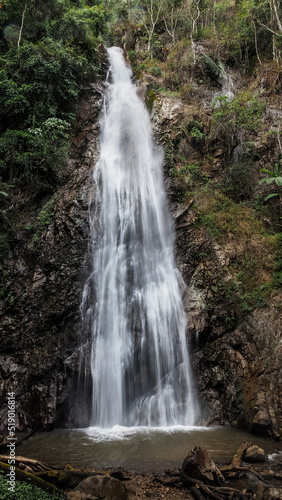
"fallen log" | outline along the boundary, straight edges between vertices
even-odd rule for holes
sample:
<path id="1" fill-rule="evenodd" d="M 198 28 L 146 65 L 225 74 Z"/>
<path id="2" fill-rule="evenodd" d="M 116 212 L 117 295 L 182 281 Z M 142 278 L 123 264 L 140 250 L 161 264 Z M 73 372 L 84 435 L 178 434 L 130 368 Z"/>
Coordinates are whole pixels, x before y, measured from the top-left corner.
<path id="1" fill-rule="evenodd" d="M 242 466 L 242 460 L 243 462 L 247 450 L 252 446 L 252 442 L 243 441 L 234 455 L 231 464 L 226 466 L 219 467 L 220 472 L 221 472 L 225 479 L 233 479 L 237 477 L 240 472 L 245 472 L 249 473 L 253 475 L 258 479 L 265 484 L 267 484 L 262 476 L 255 470 L 250 466 L 246 465 Z"/>
<path id="2" fill-rule="evenodd" d="M 165 480 L 156 475 L 154 475 L 154 479 L 158 482 L 164 485 L 169 486 L 179 485 L 181 482 L 181 477 L 173 478 Z"/>
<path id="3" fill-rule="evenodd" d="M 222 500 L 222 497 L 219 497 L 211 491 L 210 486 L 207 487 L 202 481 L 195 479 L 185 475 L 186 474 L 181 474 L 181 476 L 174 479 L 170 479 L 166 480 L 163 479 L 158 476 L 154 476 L 155 480 L 166 486 L 175 486 L 186 485 L 186 487 L 188 483 L 191 493 L 193 489 L 195 494 L 192 493 L 195 499 L 195 500 L 199 500 L 204 498 L 202 492 L 208 494 L 211 498 L 215 498 L 217 500 Z"/>
<path id="4" fill-rule="evenodd" d="M 177 475 L 177 477 L 181 476 L 181 472 L 179 468 L 173 468 L 175 469 L 170 469 L 164 470 L 165 474 L 169 476 L 176 477 Z"/>
<path id="5" fill-rule="evenodd" d="M 252 443 L 247 441 L 243 441 L 238 449 L 234 455 L 230 466 L 237 467 L 241 466 L 241 464 L 245 455 L 247 449 L 251 446 L 252 446 Z"/>
<path id="6" fill-rule="evenodd" d="M 220 488 L 221 487 L 213 487 L 213 490 L 217 490 L 215 491 L 211 491 L 211 488 L 209 484 L 208 486 L 201 481 L 198 480 L 190 477 L 184 474 L 182 475 L 183 479 L 183 482 L 197 486 L 197 488 L 201 490 L 201 493 L 206 494 L 207 494 L 209 498 L 217 500 L 222 500 L 222 496 L 221 496 L 217 493 Z"/>
<path id="7" fill-rule="evenodd" d="M 205 498 L 202 494 L 198 486 L 193 486 L 195 487 L 192 487 L 190 491 L 193 496 L 195 500 L 205 500 Z"/>
<path id="8" fill-rule="evenodd" d="M 256 476 L 259 480 L 265 484 L 268 484 L 260 474 L 251 467 L 247 466 L 234 467 L 230 466 L 224 466 L 219 469 L 222 474 L 225 478 L 226 479 L 233 479 L 241 472 L 247 472 Z"/>
<path id="9" fill-rule="evenodd" d="M 32 459 L 17 455 L 15 458 L 15 465 L 19 467 L 20 469 L 25 470 L 25 468 L 31 469 L 27 471 L 29 472 L 37 472 L 49 470 L 53 470 L 54 468 L 53 467 L 46 464 L 35 459 Z M 6 455 L 0 455 L 0 462 L 8 464 L 8 460 L 10 459 L 10 456 Z"/>

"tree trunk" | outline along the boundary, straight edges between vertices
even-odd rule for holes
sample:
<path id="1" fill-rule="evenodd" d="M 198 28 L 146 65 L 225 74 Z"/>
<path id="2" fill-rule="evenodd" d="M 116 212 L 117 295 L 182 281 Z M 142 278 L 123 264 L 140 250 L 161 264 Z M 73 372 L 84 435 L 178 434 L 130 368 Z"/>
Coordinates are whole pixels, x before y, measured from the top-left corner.
<path id="1" fill-rule="evenodd" d="M 21 25 L 19 33 L 19 37 L 18 40 L 17 45 L 18 51 L 20 46 L 22 34 L 24 22 L 25 15 L 27 7 L 27 2 L 26 2 L 22 15 Z"/>

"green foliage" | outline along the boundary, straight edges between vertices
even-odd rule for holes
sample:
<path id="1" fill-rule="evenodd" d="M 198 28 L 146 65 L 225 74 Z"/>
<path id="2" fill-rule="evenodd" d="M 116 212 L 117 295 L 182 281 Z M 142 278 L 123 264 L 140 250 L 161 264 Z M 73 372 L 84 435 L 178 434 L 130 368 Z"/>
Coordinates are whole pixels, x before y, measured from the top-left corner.
<path id="1" fill-rule="evenodd" d="M 262 122 L 262 117 L 266 104 L 259 96 L 248 91 L 244 91 L 234 96 L 231 94 L 222 95 L 214 99 L 212 111 L 212 124 L 210 134 L 210 141 L 220 137 L 221 146 L 225 149 L 229 159 L 226 170 L 226 179 L 225 183 L 228 194 L 232 196 L 234 200 L 241 201 L 249 198 L 252 192 L 253 178 L 253 171 L 250 150 L 248 153 L 248 145 L 250 142 L 250 134 L 254 134 L 259 128 Z M 233 154 L 238 146 L 242 151 L 235 162 Z"/>
<path id="2" fill-rule="evenodd" d="M 85 5 L 78 8 L 72 8 L 68 10 L 62 20 L 62 26 L 58 27 L 58 22 L 54 23 L 52 27 L 52 35 L 59 28 L 60 32 L 68 33 L 68 40 L 77 43 L 85 42 L 96 43 L 98 36 L 106 34 L 107 25 L 110 15 L 108 11 L 103 8 L 102 4 L 91 6 Z M 64 26 L 65 30 L 62 29 Z"/>
<path id="3" fill-rule="evenodd" d="M 44 38 L 36 44 L 27 42 L 17 52 L 12 47 L 3 58 L 3 64 L 7 67 L 0 73 L 0 87 L 1 91 L 0 110 L 5 128 L 13 128 L 17 123 L 18 129 L 32 126 L 51 117 L 57 117 L 72 122 L 79 94 L 79 87 L 81 83 L 94 79 L 97 73 L 96 66 L 88 62 L 85 56 L 78 53 L 74 47 L 64 46 L 61 40 L 57 42 L 49 38 Z"/>
<path id="4" fill-rule="evenodd" d="M 189 177 L 191 183 L 193 184 L 198 181 L 201 181 L 202 179 L 199 162 L 195 161 L 196 162 L 192 162 L 182 168 L 186 171 Z"/>
<path id="5" fill-rule="evenodd" d="M 202 145 L 206 137 L 204 133 L 197 127 L 193 127 L 190 133 L 191 137 L 192 137 L 196 144 L 197 145 Z"/>
<path id="6" fill-rule="evenodd" d="M 217 97 L 213 100 L 213 125 L 219 124 L 219 123 L 227 129 L 235 131 L 236 127 L 246 131 L 256 132 L 259 126 L 261 117 L 266 105 L 257 95 L 247 91 L 240 92 L 232 101 L 228 96 L 225 95 Z"/>
<path id="7" fill-rule="evenodd" d="M 156 98 L 156 94 L 154 90 L 150 89 L 152 90 L 148 90 L 146 94 L 146 99 L 145 97 L 146 104 L 149 110 L 152 110 L 153 104 Z"/>
<path id="8" fill-rule="evenodd" d="M 201 173 L 200 166 L 199 162 L 195 161 L 188 164 L 184 164 L 180 165 L 176 168 L 173 168 L 171 176 L 178 181 L 177 182 L 181 184 L 184 189 L 193 188 L 197 183 L 201 183 L 205 181 L 205 179 Z"/>
<path id="9" fill-rule="evenodd" d="M 46 230 L 53 220 L 54 215 L 55 211 L 54 212 L 55 206 L 55 199 L 51 198 L 44 206 L 39 213 L 36 221 L 35 228 L 35 233 L 33 237 L 32 243 L 32 247 L 33 251 L 36 251 L 41 236 L 44 230 L 45 231 Z"/>
<path id="10" fill-rule="evenodd" d="M 154 75 L 152 76 L 158 77 L 162 76 L 162 70 L 159 66 L 155 65 L 157 66 L 152 66 L 151 69 L 151 73 Z"/>
<path id="11" fill-rule="evenodd" d="M 42 123 L 42 126 L 35 129 L 30 128 L 25 131 L 17 130 L 6 130 L 4 134 L 0 137 L 0 145 L 1 171 L 3 177 L 6 181 L 9 177 L 17 178 L 20 184 L 32 186 L 38 190 L 51 188 L 57 185 L 57 172 L 58 168 L 66 158 L 67 147 L 68 143 L 67 138 L 67 132 L 70 125 L 65 121 L 55 118 L 51 118 Z"/>
<path id="12" fill-rule="evenodd" d="M 137 70 L 137 64 L 136 51 L 134 50 L 129 50 L 127 54 L 128 56 L 133 73 L 135 73 Z"/>
<path id="13" fill-rule="evenodd" d="M 209 234 L 214 238 L 219 241 L 221 241 L 221 233 L 219 228 L 218 225 L 216 214 L 212 213 L 210 214 L 206 214 L 201 217 L 201 222 Z"/>
<path id="14" fill-rule="evenodd" d="M 27 500 L 62 500 L 63 496 L 59 494 L 52 494 L 42 490 L 36 486 L 23 482 L 16 481 L 15 486 L 15 492 L 9 491 L 10 485 L 7 480 L 3 475 L 3 473 L 0 473 L 0 498 L 4 500 L 15 500 L 15 498 Z"/>
<path id="15" fill-rule="evenodd" d="M 238 323 L 238 319 L 235 313 L 230 311 L 229 312 L 225 312 L 222 316 L 222 321 L 225 328 L 226 332 L 230 332 L 233 331 L 236 327 Z"/>
<path id="16" fill-rule="evenodd" d="M 171 166 L 173 165 L 174 153 L 174 147 L 172 139 L 167 135 L 166 134 L 163 138 L 163 145 L 164 149 L 165 157 L 167 164 Z"/>
<path id="17" fill-rule="evenodd" d="M 0 13 L 0 22 L 6 23 L 12 18 L 13 30 L 4 28 L 4 36 L 10 44 L 18 44 L 19 34 L 19 28 L 23 20 L 22 40 L 21 43 L 31 40 L 36 43 L 43 37 L 50 37 L 57 40 L 62 40 L 65 42 L 78 44 L 86 42 L 95 45 L 99 36 L 104 34 L 106 30 L 106 24 L 110 15 L 109 10 L 104 8 L 101 2 L 86 1 L 76 2 L 65 0 L 49 0 L 46 2 L 43 0 L 30 0 L 27 2 L 20 2 L 17 0 L 5 0 L 3 13 Z"/>
<path id="18" fill-rule="evenodd" d="M 211 79 L 216 81 L 220 75 L 221 74 L 221 70 L 220 66 L 215 63 L 212 58 L 207 55 L 203 53 L 201 56 L 202 57 L 206 73 Z"/>
<path id="19" fill-rule="evenodd" d="M 51 0 L 47 3 L 42 0 L 32 0 L 26 3 L 13 0 L 6 0 L 0 14 L 0 25 L 3 29 L 0 80 L 0 173 L 3 183 L 12 182 L 16 185 L 15 193 L 19 190 L 23 193 L 28 186 L 29 197 L 33 197 L 54 191 L 59 183 L 58 169 L 65 162 L 70 140 L 71 127 L 74 123 L 78 99 L 84 85 L 96 79 L 99 73 L 98 62 L 101 58 L 97 52 L 98 39 L 105 31 L 109 13 L 99 2 L 84 1 L 73 7 L 69 0 Z M 9 39 L 5 26 L 11 23 L 19 27 L 23 21 L 23 29 L 20 44 L 16 43 L 16 39 Z"/>
<path id="20" fill-rule="evenodd" d="M 236 280 L 232 278 L 228 283 L 222 282 L 221 287 L 224 299 L 229 306 L 229 311 L 224 314 L 222 320 L 227 331 L 232 331 L 237 325 L 238 321 L 241 321 L 249 315 L 254 310 L 266 307 L 269 294 L 269 288 L 265 285 L 254 287 L 249 291 L 246 290 L 244 284 L 245 282 L 244 271 L 241 271 L 238 275 Z"/>
<path id="21" fill-rule="evenodd" d="M 203 146 L 206 136 L 204 132 L 203 133 L 204 128 L 203 124 L 194 118 L 193 120 L 190 120 L 186 125 L 185 122 L 182 126 L 182 134 L 187 137 L 191 137 L 192 139 L 192 143 L 193 147 L 198 147 Z"/>
<path id="22" fill-rule="evenodd" d="M 215 6 L 214 13 L 214 26 L 216 30 L 216 34 L 220 41 L 227 49 L 231 58 L 241 64 L 245 64 L 250 67 L 249 61 L 255 58 L 258 59 L 260 55 L 267 54 L 271 57 L 271 33 L 268 28 L 273 29 L 274 25 L 273 20 L 273 13 L 271 13 L 271 5 L 263 0 L 242 0 L 235 5 L 230 2 L 220 2 Z"/>
<path id="23" fill-rule="evenodd" d="M 222 320 L 226 329 L 231 331 L 235 327 L 237 322 L 242 320 L 255 309 L 267 306 L 271 293 L 282 286 L 282 238 L 281 233 L 277 235 L 268 234 L 265 230 L 261 216 L 253 211 L 246 205 L 236 203 L 218 190 L 208 184 L 200 189 L 196 197 L 198 213 L 198 222 L 204 227 L 211 238 L 215 240 L 219 251 L 222 244 L 223 249 L 222 256 L 222 264 L 228 268 L 228 281 L 223 267 L 223 275 L 212 289 L 225 303 L 228 311 Z M 223 248 L 229 248 L 232 247 L 232 252 L 227 256 Z"/>
<path id="24" fill-rule="evenodd" d="M 269 169 L 261 169 L 261 172 L 268 174 L 268 176 L 260 180 L 259 183 L 260 184 L 264 183 L 269 184 L 275 183 L 276 184 L 278 188 L 278 192 L 269 194 L 265 197 L 265 201 L 266 201 L 273 197 L 279 196 L 281 195 L 282 181 L 282 160 L 281 153 L 278 158 L 278 162 L 277 163 L 276 162 L 272 173 Z"/>

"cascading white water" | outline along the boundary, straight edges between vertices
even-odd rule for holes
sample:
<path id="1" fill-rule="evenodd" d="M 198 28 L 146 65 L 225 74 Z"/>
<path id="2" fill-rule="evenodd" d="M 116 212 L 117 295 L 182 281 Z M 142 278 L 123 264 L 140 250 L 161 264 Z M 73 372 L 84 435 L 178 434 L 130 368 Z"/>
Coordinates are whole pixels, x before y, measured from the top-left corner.
<path id="1" fill-rule="evenodd" d="M 124 61 L 121 48 L 113 47 L 108 50 L 110 61 L 110 78 L 102 125 L 100 159 L 94 170 L 94 178 L 96 186 L 96 203 L 91 222 L 92 231 L 91 240 L 93 268 L 84 290 L 84 300 L 89 302 L 89 294 L 93 294 L 93 303 L 84 314 L 90 320 L 92 332 L 91 366 L 93 381 L 93 403 L 91 425 L 110 428 L 115 425 L 142 426 L 194 425 L 196 414 L 186 339 L 186 321 L 181 299 L 180 289 L 181 279 L 175 265 L 173 253 L 173 236 L 165 196 L 162 177 L 162 156 L 153 143 L 149 116 L 131 81 L 131 71 Z"/>

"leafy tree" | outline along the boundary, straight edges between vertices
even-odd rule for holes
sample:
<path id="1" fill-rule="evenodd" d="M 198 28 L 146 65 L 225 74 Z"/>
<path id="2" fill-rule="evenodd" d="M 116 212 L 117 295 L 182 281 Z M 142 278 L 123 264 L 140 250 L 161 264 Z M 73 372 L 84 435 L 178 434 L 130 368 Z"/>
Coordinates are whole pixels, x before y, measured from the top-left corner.
<path id="1" fill-rule="evenodd" d="M 212 117 L 213 133 L 220 134 L 227 144 L 229 154 L 231 153 L 232 149 L 236 144 L 238 137 L 243 137 L 243 132 L 247 131 L 254 132 L 258 129 L 261 117 L 266 105 L 265 102 L 258 98 L 258 96 L 247 91 L 244 91 L 237 94 L 236 96 L 228 94 L 217 97 L 213 100 L 213 113 Z"/>
<path id="2" fill-rule="evenodd" d="M 62 11 L 68 7 L 68 2 L 63 0 L 49 0 L 46 2 L 43 0 L 27 0 L 23 1 L 17 0 L 3 0 L 3 8 L 0 14 L 0 23 L 7 24 L 4 28 L 4 37 L 8 43 L 17 45 L 18 50 L 23 40 L 29 39 L 38 40 L 42 35 L 46 34 L 46 25 L 49 18 L 62 14 Z M 11 31 L 11 24 L 13 29 Z"/>
<path id="3" fill-rule="evenodd" d="M 15 184 L 15 190 L 29 186 L 30 197 L 43 190 L 54 190 L 58 181 L 58 168 L 65 160 L 71 127 L 74 122 L 76 108 L 80 92 L 86 82 L 95 80 L 99 71 L 97 62 L 100 58 L 96 49 L 99 43 L 99 38 L 106 29 L 106 24 L 109 14 L 98 2 L 73 2 L 69 0 L 31 0 L 24 2 L 17 0 L 3 0 L 0 12 L 0 29 L 2 27 L 0 85 L 0 175 L 4 181 Z"/>
<path id="4" fill-rule="evenodd" d="M 164 23 L 167 33 L 171 36 L 172 42 L 175 42 L 178 29 L 185 14 L 185 6 L 183 0 L 164 0 L 161 18 Z"/>
<path id="5" fill-rule="evenodd" d="M 134 0 L 129 0 L 128 5 L 131 11 L 131 19 L 136 22 L 143 26 L 147 34 L 147 49 L 152 59 L 153 56 L 152 49 L 152 44 L 153 38 L 155 34 L 157 25 L 161 18 L 161 14 L 163 9 L 165 0 L 140 0 L 138 5 Z"/>

